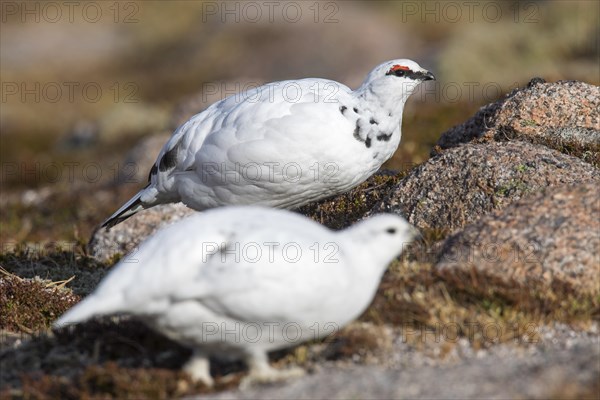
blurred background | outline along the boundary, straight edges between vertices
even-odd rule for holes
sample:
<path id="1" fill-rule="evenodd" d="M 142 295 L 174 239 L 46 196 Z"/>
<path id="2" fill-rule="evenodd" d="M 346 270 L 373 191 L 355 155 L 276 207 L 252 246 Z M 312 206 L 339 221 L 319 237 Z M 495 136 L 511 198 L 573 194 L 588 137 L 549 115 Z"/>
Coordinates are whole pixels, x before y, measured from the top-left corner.
<path id="1" fill-rule="evenodd" d="M 386 167 L 401 171 L 425 160 L 441 132 L 469 118 L 480 106 L 494 101 L 537 76 L 550 80 L 573 79 L 599 84 L 600 1 L 384 1 L 225 1 L 125 1 L 119 2 L 1 1 L 0 64 L 1 81 L 0 126 L 0 236 L 4 249 L 19 242 L 86 241 L 93 228 L 145 184 L 149 168 L 170 132 L 180 123 L 217 100 L 269 81 L 308 77 L 326 77 L 356 88 L 375 65 L 391 58 L 411 58 L 433 72 L 439 80 L 426 84 L 409 101 L 404 115 L 402 144 Z"/>

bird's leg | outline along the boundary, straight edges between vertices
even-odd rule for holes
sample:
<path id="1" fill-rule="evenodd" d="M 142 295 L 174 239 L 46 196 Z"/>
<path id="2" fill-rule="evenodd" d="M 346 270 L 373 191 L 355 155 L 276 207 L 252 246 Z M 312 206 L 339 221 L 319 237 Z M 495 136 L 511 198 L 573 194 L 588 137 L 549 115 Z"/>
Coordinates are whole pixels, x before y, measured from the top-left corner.
<path id="1" fill-rule="evenodd" d="M 206 386 L 211 387 L 215 384 L 210 374 L 210 364 L 209 359 L 203 352 L 195 351 L 188 362 L 187 362 L 183 368 L 184 372 L 190 375 L 190 376 L 195 383 L 199 381 L 205 384 Z"/>
<path id="2" fill-rule="evenodd" d="M 252 351 L 246 358 L 246 362 L 249 368 L 249 374 L 242 381 L 240 385 L 241 390 L 247 388 L 255 383 L 270 383 L 300 377 L 305 374 L 305 370 L 299 367 L 295 367 L 283 370 L 278 370 L 270 366 L 266 352 L 262 351 Z"/>

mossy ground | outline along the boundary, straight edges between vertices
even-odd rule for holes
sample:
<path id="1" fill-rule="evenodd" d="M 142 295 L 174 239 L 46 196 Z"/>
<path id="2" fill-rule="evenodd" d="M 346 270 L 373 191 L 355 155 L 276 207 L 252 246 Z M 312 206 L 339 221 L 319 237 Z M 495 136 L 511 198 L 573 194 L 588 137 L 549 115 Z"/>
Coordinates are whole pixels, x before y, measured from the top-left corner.
<path id="1" fill-rule="evenodd" d="M 379 172 L 366 181 L 352 190 L 342 195 L 316 202 L 300 208 L 298 212 L 332 229 L 337 230 L 343 229 L 351 225 L 363 217 L 366 212 L 370 211 L 374 204 L 384 199 L 388 193 L 394 186 L 406 173 L 394 173 L 393 171 L 385 170 Z"/>

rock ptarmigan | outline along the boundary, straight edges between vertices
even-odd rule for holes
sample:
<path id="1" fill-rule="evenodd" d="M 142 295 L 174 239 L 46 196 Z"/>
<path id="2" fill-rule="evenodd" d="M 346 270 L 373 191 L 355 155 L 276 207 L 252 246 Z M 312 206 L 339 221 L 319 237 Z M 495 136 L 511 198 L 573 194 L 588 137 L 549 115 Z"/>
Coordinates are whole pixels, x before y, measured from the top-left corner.
<path id="1" fill-rule="evenodd" d="M 421 81 L 434 79 L 434 75 L 407 58 L 384 62 L 370 72 L 360 87 L 354 91 L 335 81 L 315 78 L 275 82 L 227 98 L 215 103 L 180 126 L 164 146 L 150 172 L 148 184 L 101 225 L 109 228 L 141 210 L 163 203 L 182 202 L 192 209 L 203 210 L 226 205 L 255 205 L 291 209 L 350 190 L 370 177 L 396 150 L 400 142 L 402 115 L 405 102 Z"/>
<path id="2" fill-rule="evenodd" d="M 246 381 L 274 381 L 298 375 L 302 369 L 274 370 L 268 363 L 267 352 L 327 336 L 350 322 L 361 314 L 371 302 L 386 267 L 412 238 L 413 228 L 401 217 L 391 214 L 381 214 L 358 223 L 343 231 L 332 231 L 305 217 L 289 211 L 253 206 L 222 207 L 193 215 L 162 230 L 143 243 L 130 259 L 126 257 L 116 265 L 93 293 L 71 309 L 53 324 L 56 329 L 97 316 L 124 313 L 138 316 L 150 326 L 174 340 L 194 349 L 193 356 L 184 368 L 194 379 L 212 385 L 208 357 L 212 356 L 245 360 L 251 371 Z"/>

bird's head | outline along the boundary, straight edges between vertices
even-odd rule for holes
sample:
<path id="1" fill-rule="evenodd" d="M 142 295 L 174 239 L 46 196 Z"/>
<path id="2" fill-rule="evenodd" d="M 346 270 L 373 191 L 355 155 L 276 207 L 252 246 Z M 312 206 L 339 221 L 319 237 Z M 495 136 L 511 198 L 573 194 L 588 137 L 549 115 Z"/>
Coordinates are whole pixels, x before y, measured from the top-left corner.
<path id="1" fill-rule="evenodd" d="M 380 98 L 383 102 L 387 99 L 404 102 L 414 91 L 421 82 L 435 79 L 434 75 L 427 70 L 421 67 L 414 61 L 407 59 L 397 59 L 382 63 L 373 69 L 368 75 L 358 91 L 373 96 Z"/>
<path id="2" fill-rule="evenodd" d="M 354 247 L 362 249 L 361 254 L 358 256 L 365 259 L 369 264 L 373 264 L 383 272 L 388 265 L 392 261 L 403 252 L 407 245 L 411 243 L 417 232 L 404 218 L 394 214 L 379 214 L 363 221 L 342 232 L 354 243 Z"/>

